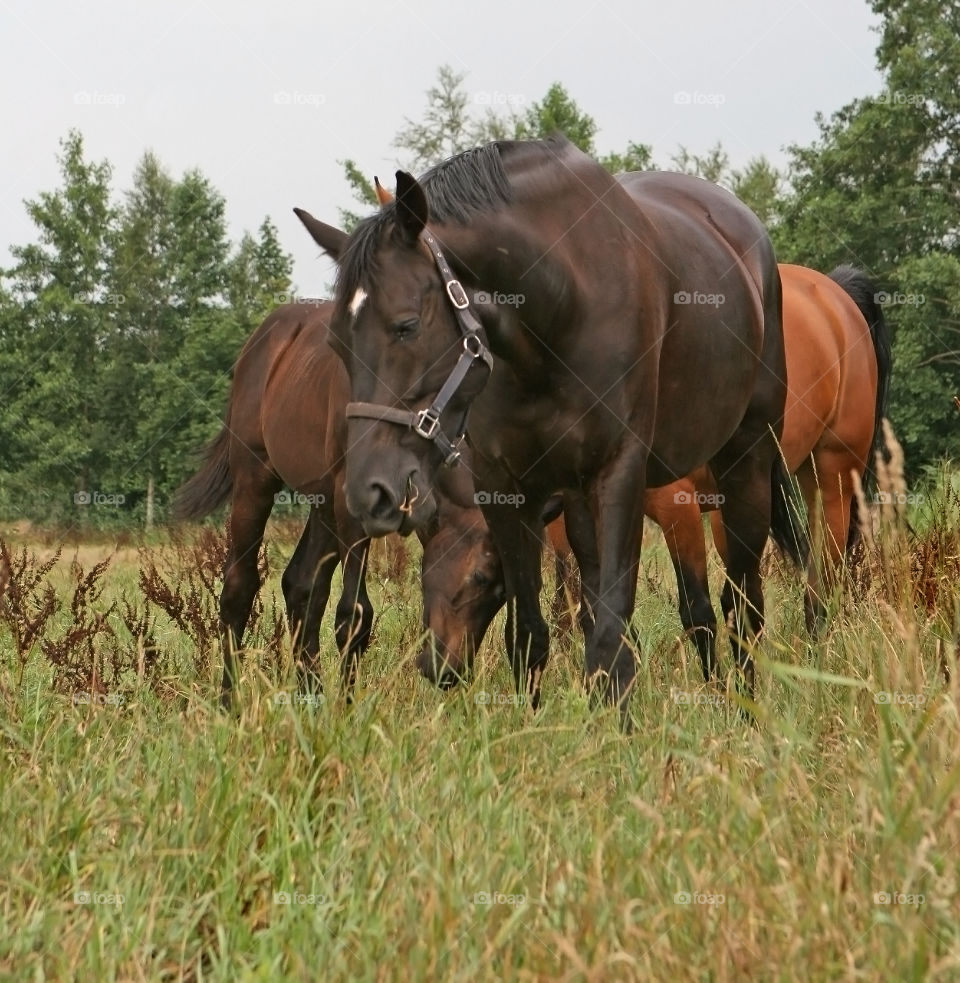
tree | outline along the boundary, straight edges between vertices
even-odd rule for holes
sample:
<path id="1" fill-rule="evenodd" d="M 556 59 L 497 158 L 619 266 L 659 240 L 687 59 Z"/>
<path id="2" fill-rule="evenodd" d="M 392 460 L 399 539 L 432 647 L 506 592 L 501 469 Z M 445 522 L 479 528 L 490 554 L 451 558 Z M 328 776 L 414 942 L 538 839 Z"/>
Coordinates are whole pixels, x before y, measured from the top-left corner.
<path id="1" fill-rule="evenodd" d="M 465 73 L 457 73 L 448 64 L 439 67 L 437 83 L 427 90 L 427 105 L 422 122 L 416 122 L 407 118 L 394 139 L 394 147 L 408 155 L 406 169 L 417 172 L 475 145 L 476 126 L 471 121 L 469 110 L 469 95 L 464 87 Z"/>
<path id="2" fill-rule="evenodd" d="M 542 100 L 530 105 L 516 129 L 516 137 L 522 139 L 541 139 L 556 133 L 562 133 L 585 153 L 595 156 L 594 138 L 598 128 L 593 117 L 582 111 L 560 83 L 555 81 L 550 87 Z"/>
<path id="3" fill-rule="evenodd" d="M 781 191 L 782 178 L 777 169 L 772 166 L 765 156 L 750 158 L 742 170 L 731 171 L 727 186 L 739 198 L 747 204 L 765 225 L 770 226 L 776 220 Z"/>
<path id="4" fill-rule="evenodd" d="M 11 248 L 16 265 L 3 273 L 9 284 L 4 305 L 4 356 L 0 362 L 0 430 L 18 435 L 5 446 L 9 457 L 4 462 L 7 512 L 35 518 L 58 519 L 81 516 L 93 493 L 111 493 L 94 484 L 112 445 L 101 395 L 103 364 L 101 356 L 108 342 L 103 312 L 112 302 L 105 285 L 116 242 L 116 211 L 110 200 L 111 169 L 107 161 L 87 162 L 80 133 L 72 130 L 62 142 L 58 158 L 62 185 L 57 191 L 41 193 L 36 200 L 27 202 L 27 209 L 38 230 L 39 242 Z"/>
<path id="5" fill-rule="evenodd" d="M 489 107 L 480 115 L 471 112 L 470 97 L 465 85 L 466 73 L 456 73 L 449 65 L 438 68 L 438 82 L 427 90 L 427 105 L 421 123 L 407 118 L 394 139 L 393 146 L 404 155 L 403 168 L 418 173 L 459 152 L 493 140 L 540 139 L 560 132 L 587 153 L 596 156 L 594 140 L 598 127 L 593 117 L 582 110 L 560 82 L 553 83 L 541 101 L 532 103 L 521 116 L 508 100 L 502 110 Z M 599 162 L 612 173 L 653 168 L 651 147 L 632 141 L 623 153 L 611 152 L 599 158 Z M 366 209 L 376 207 L 377 201 L 372 182 L 352 159 L 340 161 L 353 198 Z M 361 218 L 355 211 L 340 208 L 341 225 L 349 232 Z"/>
<path id="6" fill-rule="evenodd" d="M 887 313 L 897 326 L 893 349 L 895 371 L 890 412 L 899 439 L 909 459 L 915 462 L 932 462 L 944 457 L 960 460 L 960 428 L 953 406 L 954 397 L 960 394 L 960 257 L 940 252 L 933 252 L 924 256 L 909 258 L 899 265 L 895 283 L 883 298 L 889 305 Z"/>
<path id="7" fill-rule="evenodd" d="M 817 116 L 820 135 L 811 146 L 790 148 L 790 191 L 781 203 L 774 238 L 781 258 L 827 270 L 841 262 L 851 262 L 871 272 L 885 294 L 925 295 L 925 304 L 895 304 L 886 311 L 895 331 L 891 410 L 894 427 L 905 431 L 909 465 L 916 467 L 930 461 L 931 455 L 958 454 L 957 439 L 948 437 L 928 413 L 949 415 L 949 407 L 941 410 L 943 393 L 957 387 L 956 338 L 946 328 L 952 317 L 958 247 L 958 188 L 960 184 L 960 101 L 955 80 L 960 74 L 960 52 L 955 44 L 960 27 L 960 9 L 930 0 L 874 0 L 872 7 L 882 18 L 877 58 L 885 84 L 880 94 L 857 99 L 829 117 Z"/>
<path id="8" fill-rule="evenodd" d="M 228 305 L 239 325 L 243 326 L 246 334 L 252 332 L 273 308 L 290 298 L 292 259 L 281 247 L 276 226 L 266 217 L 258 230 L 258 239 L 245 232 L 229 263 L 227 273 L 227 297 Z"/>

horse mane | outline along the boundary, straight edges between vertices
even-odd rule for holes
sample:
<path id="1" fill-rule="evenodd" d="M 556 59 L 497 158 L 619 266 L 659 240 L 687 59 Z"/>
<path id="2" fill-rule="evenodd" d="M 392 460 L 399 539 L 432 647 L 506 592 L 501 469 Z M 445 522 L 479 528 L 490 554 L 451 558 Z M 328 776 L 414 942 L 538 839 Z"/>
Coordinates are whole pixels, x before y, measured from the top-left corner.
<path id="1" fill-rule="evenodd" d="M 497 141 L 461 152 L 432 167 L 418 179 L 426 195 L 431 221 L 464 225 L 478 213 L 498 209 L 512 201 L 512 189 L 509 176 L 504 166 L 504 160 L 530 154 L 540 154 L 546 160 L 555 161 L 559 152 L 572 144 L 559 133 L 544 140 L 530 141 Z M 377 274 L 376 254 L 382 235 L 395 223 L 396 205 L 394 201 L 361 221 L 351 235 L 338 264 L 335 294 L 338 307 L 348 302 L 365 278 Z"/>

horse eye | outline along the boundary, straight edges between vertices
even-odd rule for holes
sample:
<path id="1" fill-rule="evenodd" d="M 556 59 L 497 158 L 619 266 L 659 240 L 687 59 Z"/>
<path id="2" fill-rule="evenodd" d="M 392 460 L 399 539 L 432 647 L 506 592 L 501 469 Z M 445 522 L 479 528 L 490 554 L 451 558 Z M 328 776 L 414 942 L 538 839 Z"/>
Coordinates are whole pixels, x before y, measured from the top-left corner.
<path id="1" fill-rule="evenodd" d="M 398 323 L 393 326 L 393 332 L 399 340 L 404 340 L 416 334 L 419 330 L 420 324 L 419 318 L 413 317 Z"/>
<path id="2" fill-rule="evenodd" d="M 473 579 L 476 584 L 482 587 L 486 587 L 491 585 L 492 579 L 478 569 L 473 575 Z"/>

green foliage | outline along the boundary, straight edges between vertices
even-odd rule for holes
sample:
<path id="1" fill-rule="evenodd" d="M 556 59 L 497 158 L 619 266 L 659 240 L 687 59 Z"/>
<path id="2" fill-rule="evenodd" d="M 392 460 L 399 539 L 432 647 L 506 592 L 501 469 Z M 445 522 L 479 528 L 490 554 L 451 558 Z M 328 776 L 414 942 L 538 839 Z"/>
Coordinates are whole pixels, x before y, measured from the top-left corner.
<path id="1" fill-rule="evenodd" d="M 447 64 L 438 69 L 438 82 L 427 90 L 427 105 L 421 122 L 407 119 L 394 140 L 394 146 L 405 154 L 408 170 L 418 172 L 441 160 L 454 155 L 475 145 L 477 127 L 469 112 L 469 95 L 464 86 L 465 74 L 456 72 Z"/>
<path id="2" fill-rule="evenodd" d="M 960 74 L 960 51 L 955 44 L 960 28 L 960 9 L 929 0 L 875 1 L 871 6 L 882 17 L 878 64 L 884 75 L 884 90 L 877 95 L 856 100 L 827 118 L 817 117 L 821 135 L 810 147 L 791 147 L 790 189 L 778 205 L 779 219 L 773 231 L 780 258 L 827 271 L 845 261 L 871 272 L 884 294 L 926 297 L 926 303 L 895 303 L 886 312 L 895 333 L 891 420 L 903 439 L 912 472 L 941 456 L 957 454 L 957 428 L 948 400 L 960 387 L 958 364 L 956 261 L 960 256 L 956 233 L 957 187 L 960 180 L 960 101 L 955 80 Z"/>
<path id="3" fill-rule="evenodd" d="M 587 154 L 595 154 L 594 139 L 598 128 L 594 118 L 582 110 L 559 82 L 554 82 L 550 87 L 542 100 L 534 103 L 528 108 L 517 129 L 517 137 L 527 139 L 541 139 L 560 132 Z"/>
<path id="4" fill-rule="evenodd" d="M 896 325 L 893 346 L 895 371 L 892 378 L 890 415 L 911 462 L 931 462 L 943 457 L 960 459 L 960 413 L 956 412 L 954 397 L 960 394 L 960 257 L 943 253 L 932 253 L 925 256 L 908 259 L 899 266 L 889 298 L 894 305 L 887 311 Z"/>
<path id="5" fill-rule="evenodd" d="M 107 162 L 91 163 L 84 160 L 82 136 L 74 130 L 62 141 L 59 159 L 62 187 L 26 204 L 38 231 L 39 242 L 11 249 L 16 263 L 7 273 L 9 296 L 3 312 L 3 354 L 0 360 L 0 428 L 4 433 L 8 458 L 2 461 L 5 505 L 13 511 L 56 519 L 74 511 L 73 496 L 97 490 L 96 481 L 110 454 L 110 433 L 104 423 L 100 396 L 105 365 L 102 355 L 109 342 L 108 312 L 112 302 L 106 283 L 115 248 L 116 211 L 110 200 L 110 166 Z"/>
<path id="6" fill-rule="evenodd" d="M 488 107 L 480 116 L 471 111 L 470 95 L 466 87 L 466 74 L 443 64 L 438 70 L 438 81 L 426 91 L 427 103 L 421 122 L 406 119 L 392 144 L 404 155 L 403 167 L 417 174 L 447 158 L 474 146 L 497 140 L 540 139 L 560 132 L 586 153 L 596 156 L 595 137 L 598 127 L 593 117 L 583 111 L 560 82 L 553 83 L 541 101 L 533 102 L 522 114 L 512 107 L 499 110 Z M 631 141 L 624 152 L 611 152 L 598 157 L 599 162 L 612 173 L 653 169 L 651 147 Z M 371 177 L 364 174 L 354 160 L 339 161 L 354 201 L 368 209 L 378 205 Z M 341 226 L 349 232 L 362 217 L 351 209 L 340 209 Z"/>
<path id="7" fill-rule="evenodd" d="M 38 242 L 13 249 L 16 265 L 0 281 L 0 388 L 6 395 L 0 409 L 0 512 L 7 517 L 79 525 L 107 525 L 160 516 L 174 489 L 192 468 L 195 449 L 214 433 L 221 420 L 233 362 L 250 332 L 289 290 L 291 258 L 281 250 L 274 225 L 265 219 L 256 237 L 245 235 L 234 251 L 226 236 L 225 201 L 202 174 L 194 170 L 175 181 L 151 152 L 144 155 L 120 207 L 112 203 L 109 164 L 86 162 L 81 135 L 72 132 L 61 144 L 61 187 L 27 204 L 38 231 Z"/>
<path id="8" fill-rule="evenodd" d="M 617 174 L 635 171 L 651 170 L 655 169 L 651 148 L 647 145 L 631 142 L 623 153 L 612 152 L 602 156 L 598 159 L 602 166 L 613 174 Z"/>

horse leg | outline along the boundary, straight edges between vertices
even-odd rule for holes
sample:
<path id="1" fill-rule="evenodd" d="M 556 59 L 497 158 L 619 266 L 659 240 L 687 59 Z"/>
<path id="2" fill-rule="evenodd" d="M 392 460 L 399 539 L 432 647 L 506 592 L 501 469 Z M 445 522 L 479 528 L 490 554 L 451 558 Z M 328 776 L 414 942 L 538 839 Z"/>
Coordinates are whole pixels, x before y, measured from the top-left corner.
<path id="1" fill-rule="evenodd" d="M 275 493 L 281 486 L 279 480 L 258 460 L 255 466 L 235 480 L 228 527 L 229 533 L 228 552 L 224 567 L 224 582 L 220 599 L 220 614 L 224 663 L 221 691 L 221 705 L 226 708 L 230 706 L 238 671 L 238 654 L 255 596 L 260 586 L 258 564 L 264 529 L 273 506 Z"/>
<path id="2" fill-rule="evenodd" d="M 627 703 L 636 675 L 635 657 L 627 639 L 635 602 L 642 526 L 643 500 L 637 496 L 645 489 L 647 450 L 638 444 L 624 452 L 602 471 L 590 495 L 599 555 L 599 587 L 594 609 L 595 622 L 592 634 L 587 641 L 585 657 L 585 680 L 589 689 L 620 709 L 622 725 L 628 725 Z"/>
<path id="3" fill-rule="evenodd" d="M 311 507 L 307 522 L 294 553 L 282 577 L 282 587 L 286 605 L 294 655 L 297 662 L 300 688 L 305 692 L 322 692 L 322 685 L 319 674 L 319 632 L 321 620 L 328 601 L 332 578 L 339 561 L 336 536 L 329 526 L 321 505 Z"/>
<path id="4" fill-rule="evenodd" d="M 728 550 L 725 530 L 724 529 L 722 513 L 717 508 L 710 512 L 709 516 L 714 545 L 725 568 L 728 560 Z"/>
<path id="5" fill-rule="evenodd" d="M 797 473 L 798 478 L 809 516 L 811 549 L 808 563 L 807 584 L 804 607 L 806 629 L 814 638 L 821 633 L 826 623 L 826 596 L 838 585 L 838 576 L 849 534 L 853 493 L 852 469 L 860 470 L 861 465 L 850 452 L 815 448 L 813 465 L 808 461 Z"/>
<path id="6" fill-rule="evenodd" d="M 352 698 L 360 658 L 369 646 L 374 615 L 373 607 L 367 592 L 366 575 L 370 540 L 346 509 L 341 490 L 337 497 L 337 525 L 343 569 L 343 586 L 335 617 L 335 631 L 338 648 L 341 653 L 341 677 L 343 689 L 349 703 Z"/>
<path id="7" fill-rule="evenodd" d="M 742 684 L 749 699 L 754 695 L 754 667 L 751 649 L 762 633 L 764 622 L 764 607 L 760 563 L 771 525 L 771 473 L 776 449 L 769 431 L 757 436 L 748 432 L 736 435 L 711 462 L 722 496 L 722 517 L 727 548 L 726 579 L 721 598 L 722 613 L 730 632 L 735 664 L 739 670 L 738 687 Z M 769 451 L 765 454 L 760 452 L 765 443 Z"/>
<path id="8" fill-rule="evenodd" d="M 692 637 L 700 658 L 705 680 L 710 681 L 716 674 L 715 644 L 717 621 L 710 599 L 707 575 L 707 558 L 701 513 L 695 497 L 696 487 L 688 477 L 665 487 L 648 491 L 645 500 L 645 511 L 662 529 L 674 568 L 678 587 L 679 612 L 685 632 Z"/>
<path id="9" fill-rule="evenodd" d="M 504 573 L 507 610 L 505 635 L 506 647 L 513 671 L 517 693 L 535 710 L 540 706 L 541 678 L 549 656 L 549 631 L 540 609 L 540 592 L 542 583 L 543 524 L 541 519 L 544 502 L 527 502 L 519 508 L 501 505 L 487 505 L 482 509 L 500 556 Z M 491 480 L 478 480 L 478 487 L 496 488 Z M 512 488 L 506 484 L 502 490 L 508 491 Z"/>
<path id="10" fill-rule="evenodd" d="M 600 576 L 600 566 L 595 526 L 592 513 L 585 499 L 581 495 L 564 494 L 565 514 L 567 518 L 567 533 L 580 574 L 580 588 L 578 621 L 585 640 L 590 639 L 594 626 Z"/>

